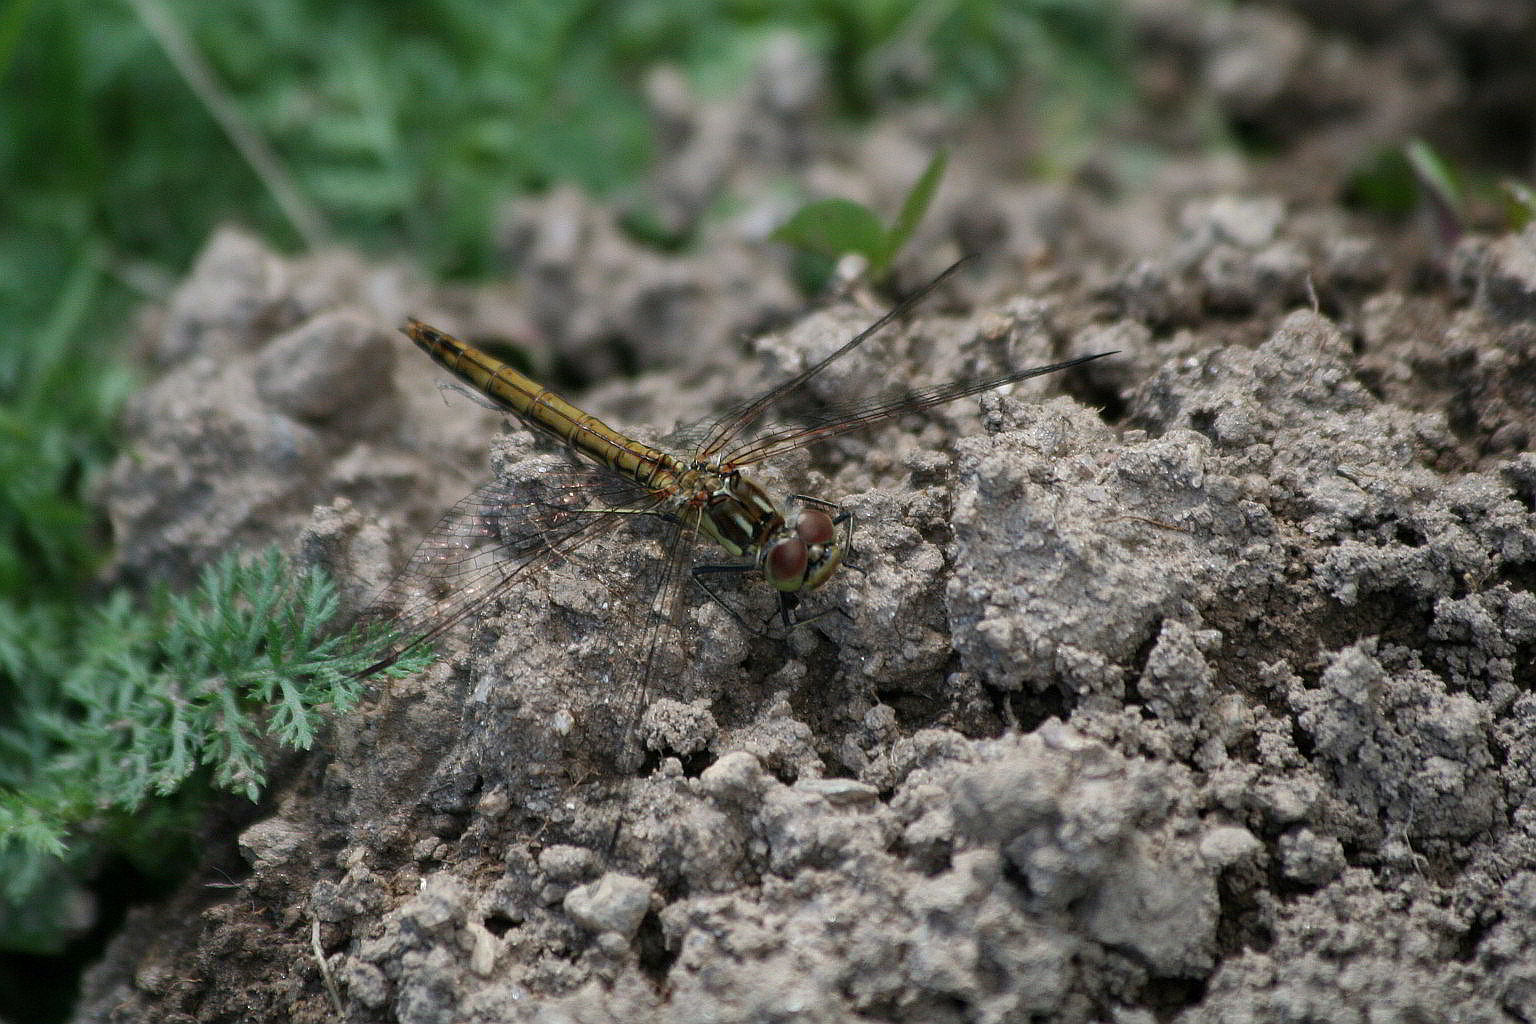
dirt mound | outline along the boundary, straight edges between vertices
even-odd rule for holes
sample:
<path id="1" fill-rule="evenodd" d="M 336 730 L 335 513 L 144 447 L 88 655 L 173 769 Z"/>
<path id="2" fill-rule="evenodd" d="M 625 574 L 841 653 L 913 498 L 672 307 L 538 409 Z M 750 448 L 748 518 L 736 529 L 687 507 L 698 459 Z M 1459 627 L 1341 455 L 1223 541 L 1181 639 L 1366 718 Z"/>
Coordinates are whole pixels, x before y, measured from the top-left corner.
<path id="1" fill-rule="evenodd" d="M 1479 4 L 1504 26 L 1414 21 L 1385 1 L 1335 23 L 1300 2 L 1224 13 L 1149 3 L 1138 21 L 1147 80 L 1204 97 L 1253 132 L 1286 139 L 1285 154 L 1255 169 L 1209 155 L 1173 162 L 1136 184 L 1024 182 L 996 120 L 952 126 L 955 165 L 902 277 L 910 285 L 982 242 L 985 258 L 817 384 L 806 408 L 887 386 L 916 387 L 1114 349 L 1116 357 L 833 440 L 785 460 L 771 487 L 833 498 L 855 514 L 857 561 L 808 606 L 832 610 L 777 641 L 753 635 L 721 603 L 689 601 L 683 639 L 640 657 L 662 535 L 641 525 L 599 539 L 495 603 L 432 670 L 374 695 L 239 836 L 233 889 L 190 887 L 169 906 L 139 911 L 91 981 L 80 1020 L 332 1020 L 330 984 L 350 1020 L 491 1021 L 1527 1020 L 1536 1018 L 1536 593 L 1536 232 L 1468 235 L 1442 251 L 1419 226 L 1387 226 L 1341 208 L 1349 154 L 1460 109 L 1474 125 L 1508 115 L 1511 90 L 1530 63 L 1466 62 L 1534 29 L 1524 5 Z M 518 342 L 543 363 L 648 371 L 579 396 L 610 423 L 652 438 L 796 372 L 879 315 L 853 298 L 804 313 L 784 254 L 754 241 L 752 209 L 687 255 L 661 256 L 624 237 L 611 211 L 561 191 L 512 211 L 506 238 L 518 275 L 496 290 L 448 292 L 338 254 L 284 261 L 235 231 L 218 236 L 164 317 L 153 350 L 164 373 L 129 416 L 130 450 L 108 486 L 124 577 L 180 577 L 229 544 L 276 540 L 351 579 L 354 605 L 397 568 L 433 517 L 483 475 L 497 417 L 432 385 L 440 374 L 392 331 L 408 312 L 470 337 Z M 676 217 L 687 218 L 717 190 L 792 172 L 846 183 L 888 208 L 928 158 L 931 115 L 884 122 L 857 145 L 831 145 L 801 116 L 815 89 L 755 92 L 738 118 L 704 117 L 666 169 L 709 167 L 707 182 L 677 176 Z M 614 780 L 611 727 L 642 702 L 643 769 Z M 495 445 L 500 472 L 537 473 L 547 451 L 517 427 Z M 1188 129 L 1196 102 L 1180 100 L 1150 130 L 1168 139 Z M 749 588 L 725 603 L 761 613 Z"/>

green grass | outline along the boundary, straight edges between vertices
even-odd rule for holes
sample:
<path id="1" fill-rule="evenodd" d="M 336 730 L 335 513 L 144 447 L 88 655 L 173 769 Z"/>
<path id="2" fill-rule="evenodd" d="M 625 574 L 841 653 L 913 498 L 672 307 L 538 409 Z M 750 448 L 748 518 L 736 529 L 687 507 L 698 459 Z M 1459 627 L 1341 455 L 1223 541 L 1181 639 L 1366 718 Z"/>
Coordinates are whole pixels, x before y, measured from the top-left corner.
<path id="1" fill-rule="evenodd" d="M 1124 90 L 1124 74 L 1115 66 L 1112 0 L 900 0 L 810 0 L 679 3 L 674 0 L 558 0 L 513 5 L 437 0 L 389 6 L 358 0 L 278 0 L 263 4 L 216 4 L 146 0 L 57 0 L 39 5 L 13 0 L 0 23 L 0 67 L 7 69 L 0 120 L 16 129 L 0 134 L 0 175 L 23 189 L 7 203 L 24 215 L 21 232 L 49 231 L 54 242 L 95 239 L 112 259 L 176 275 L 216 221 L 236 215 L 268 237 L 298 244 L 306 234 L 217 118 L 213 98 L 189 85 L 188 68 L 135 11 L 163 12 L 233 106 L 249 137 L 268 147 L 318 221 L 358 245 L 407 250 L 440 273 L 473 276 L 492 270 L 488 232 L 499 200 L 567 180 L 609 194 L 636 183 L 651 158 L 651 127 L 638 89 L 645 70 L 663 61 L 680 65 L 703 87 L 721 91 L 742 81 L 765 37 L 792 28 L 826 59 L 845 110 L 867 112 L 906 90 L 969 104 L 1002 93 L 1026 71 L 1078 100 Z"/>

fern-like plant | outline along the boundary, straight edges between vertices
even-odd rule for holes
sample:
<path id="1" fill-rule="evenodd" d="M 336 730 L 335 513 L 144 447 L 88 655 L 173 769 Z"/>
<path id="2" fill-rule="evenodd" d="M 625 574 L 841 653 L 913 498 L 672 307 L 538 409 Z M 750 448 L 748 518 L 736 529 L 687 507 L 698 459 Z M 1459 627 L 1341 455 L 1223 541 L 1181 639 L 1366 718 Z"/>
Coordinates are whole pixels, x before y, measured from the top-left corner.
<path id="1" fill-rule="evenodd" d="M 248 561 L 229 555 L 207 569 L 191 595 L 160 595 L 143 611 L 122 591 L 70 623 L 57 607 L 0 604 L 0 689 L 14 698 L 0 726 L 0 948 L 46 951 L 57 948 L 70 931 L 68 904 L 90 862 L 103 846 L 144 839 L 134 828 L 156 801 L 174 800 L 200 776 L 214 787 L 255 799 L 260 795 L 272 746 L 310 748 L 329 714 L 353 708 L 364 686 L 357 673 L 377 660 L 381 640 L 328 628 L 339 607 L 334 585 L 317 569 L 296 576 L 284 558 L 274 552 Z M 431 655 L 419 655 L 392 666 L 388 676 L 419 670 Z"/>

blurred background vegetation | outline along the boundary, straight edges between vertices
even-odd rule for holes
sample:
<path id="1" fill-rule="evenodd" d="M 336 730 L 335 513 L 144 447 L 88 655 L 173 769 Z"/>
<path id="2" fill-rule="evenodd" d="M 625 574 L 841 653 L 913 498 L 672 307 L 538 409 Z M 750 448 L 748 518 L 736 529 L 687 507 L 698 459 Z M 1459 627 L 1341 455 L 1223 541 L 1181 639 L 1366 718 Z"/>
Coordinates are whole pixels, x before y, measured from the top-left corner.
<path id="1" fill-rule="evenodd" d="M 653 126 L 640 89 L 646 71 L 664 62 L 680 68 L 702 96 L 725 94 L 744 82 L 766 40 L 793 31 L 824 62 L 840 116 L 853 125 L 892 105 L 923 98 L 966 110 L 1009 95 L 1026 76 L 1076 109 L 1091 109 L 1128 92 L 1128 71 L 1119 55 L 1119 0 L 551 0 L 511 4 L 441 0 L 395 5 L 362 0 L 272 0 L 248 5 L 175 0 L 11 0 L 0 5 L 0 177 L 5 197 L 0 226 L 0 794 L 21 795 L 58 750 L 28 722 L 70 723 L 86 713 L 60 682 L 101 636 L 102 606 L 126 616 L 122 602 L 92 589 L 111 543 L 88 497 L 111 457 L 113 419 L 136 377 L 123 352 L 135 310 L 165 298 L 216 225 L 235 220 L 288 251 L 334 242 L 378 254 L 404 254 L 440 276 L 473 279 L 495 274 L 490 237 L 501 202 L 563 182 L 618 198 L 639 187 L 653 159 Z M 128 893 L 187 861 L 166 838 L 190 820 L 184 800 L 81 823 L 70 841 L 73 884 L 94 879 L 96 931 L 81 938 L 61 896 L 1 947 L 13 953 L 0 967 L 0 1014 L 11 1020 L 58 1020 L 68 1006 L 78 965 L 96 954 Z M 72 883 L 54 878 L 55 898 Z"/>
<path id="2" fill-rule="evenodd" d="M 564 181 L 610 196 L 636 187 L 652 158 L 652 125 L 639 88 L 645 72 L 663 61 L 680 67 L 705 95 L 738 86 L 771 33 L 795 30 L 826 63 L 844 115 L 854 119 L 918 95 L 965 107 L 1004 95 L 1027 73 L 1055 86 L 1046 95 L 1105 96 L 1125 91 L 1125 71 L 1115 58 L 1117 0 L 720 0 L 685 4 L 662 0 L 563 0 L 501 5 L 455 0 L 383 5 L 361 0 L 274 0 L 260 4 L 212 4 L 166 0 L 12 0 L 0 14 L 0 179 L 7 189 L 0 241 L 0 389 L 8 451 L 32 462 L 5 465 L 4 479 L 26 491 L 7 494 L 0 558 L 0 594 L 35 593 L 41 566 L 49 583 L 74 583 L 90 561 L 90 545 L 56 531 L 61 521 L 82 525 L 81 512 L 56 503 L 103 455 L 110 413 L 129 385 L 109 356 L 131 309 L 166 295 L 216 224 L 233 219 L 289 250 L 335 241 L 377 253 L 404 253 L 443 277 L 475 278 L 493 273 L 491 234 L 499 202 Z M 889 69 L 916 63 L 927 72 L 900 80 Z M 51 436 L 41 425 L 52 416 L 70 436 Z"/>

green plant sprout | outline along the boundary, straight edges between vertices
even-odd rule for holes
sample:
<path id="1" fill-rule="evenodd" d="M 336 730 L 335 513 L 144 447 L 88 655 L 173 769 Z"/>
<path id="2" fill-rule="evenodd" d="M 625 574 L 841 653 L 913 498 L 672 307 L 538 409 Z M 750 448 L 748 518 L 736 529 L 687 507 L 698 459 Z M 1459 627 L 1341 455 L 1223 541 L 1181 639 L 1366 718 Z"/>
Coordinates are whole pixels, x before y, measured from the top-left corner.
<path id="1" fill-rule="evenodd" d="M 1529 184 L 1509 177 L 1495 181 L 1470 169 L 1456 168 L 1424 140 L 1415 138 L 1380 155 L 1371 165 L 1356 175 L 1350 187 L 1357 201 L 1370 211 L 1403 217 L 1416 210 L 1424 216 L 1441 251 L 1448 251 L 1475 224 L 1486 230 L 1519 231 L 1536 219 L 1536 193 Z"/>
<path id="2" fill-rule="evenodd" d="M 851 253 L 865 258 L 867 280 L 878 284 L 887 276 L 894 260 L 910 239 L 913 232 L 930 205 L 947 163 L 947 153 L 941 150 L 931 160 L 908 193 L 894 222 L 887 228 L 878 215 L 867 207 L 851 200 L 835 198 L 811 202 L 802 207 L 770 236 L 799 250 L 834 260 Z"/>
<path id="3" fill-rule="evenodd" d="M 1428 206 L 1443 244 L 1452 244 L 1464 234 L 1470 219 L 1468 212 L 1477 199 L 1485 206 L 1496 209 L 1496 216 L 1505 230 L 1520 231 L 1536 217 L 1536 192 L 1526 183 L 1506 177 L 1494 185 L 1484 181 L 1468 191 L 1459 187 L 1449 165 L 1433 148 L 1420 139 L 1412 139 L 1404 148 L 1405 156 Z"/>
<path id="4" fill-rule="evenodd" d="M 1512 179 L 1506 179 L 1500 182 L 1505 216 L 1512 230 L 1519 231 L 1536 220 L 1536 190 L 1528 184 Z"/>
<path id="5" fill-rule="evenodd" d="M 1464 199 L 1447 162 L 1423 139 L 1413 138 L 1404 146 L 1404 153 L 1434 226 L 1437 241 L 1447 250 L 1466 232 Z"/>

